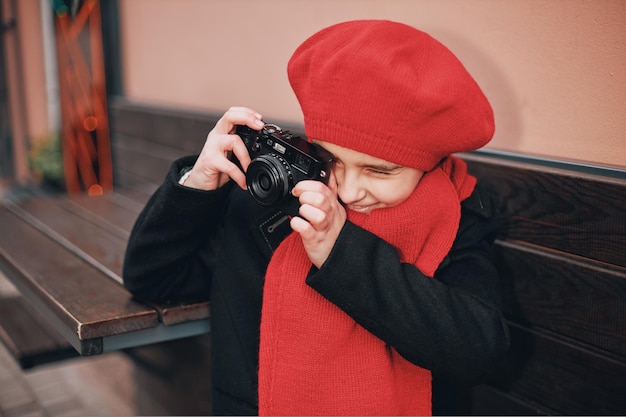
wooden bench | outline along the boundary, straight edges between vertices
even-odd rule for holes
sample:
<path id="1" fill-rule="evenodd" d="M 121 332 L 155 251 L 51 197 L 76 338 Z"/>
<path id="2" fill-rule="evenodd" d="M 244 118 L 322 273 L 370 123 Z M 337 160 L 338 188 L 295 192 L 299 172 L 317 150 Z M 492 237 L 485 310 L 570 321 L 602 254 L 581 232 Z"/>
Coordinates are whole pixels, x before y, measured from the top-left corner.
<path id="1" fill-rule="evenodd" d="M 626 171 L 600 168 L 536 158 L 526 158 L 495 151 L 482 151 L 460 155 L 468 162 L 470 171 L 489 187 L 502 214 L 502 223 L 494 249 L 494 256 L 499 273 L 503 307 L 511 329 L 511 348 L 509 356 L 489 382 L 464 393 L 461 414 L 515 414 L 623 414 L 626 409 L 626 270 Z M 173 156 L 198 152 L 206 135 L 217 119 L 216 114 L 161 108 L 119 99 L 112 102 L 114 154 L 118 163 L 115 173 L 132 178 L 144 177 L 147 183 L 161 182 Z M 301 127 L 272 120 L 283 127 L 302 134 Z"/>
<path id="2" fill-rule="evenodd" d="M 483 151 L 460 155 L 469 162 L 470 171 L 490 187 L 504 217 L 493 252 L 499 273 L 503 307 L 511 328 L 511 350 L 509 356 L 487 383 L 464 392 L 461 414 L 503 415 L 554 414 L 622 414 L 626 409 L 626 203 L 626 172 Z M 112 141 L 116 192 L 101 198 L 24 196 L 6 204 L 0 213 L 3 232 L 0 238 L 0 265 L 24 295 L 82 355 L 178 337 L 172 329 L 209 321 L 208 303 L 195 303 L 178 306 L 153 306 L 134 299 L 120 286 L 120 272 L 125 242 L 134 219 L 152 191 L 162 181 L 173 158 L 198 152 L 208 131 L 218 118 L 215 114 L 157 107 L 117 98 L 110 101 Z M 155 347 L 152 357 L 134 349 L 132 354 L 153 369 L 169 362 L 169 379 L 182 355 Z M 201 372 L 211 372 L 206 366 L 195 366 Z M 282 125 L 298 133 L 299 126 Z M 204 401 L 201 394 L 188 401 Z M 201 347 L 196 354 L 206 356 Z M 208 326 L 194 331 L 207 332 Z M 179 408 L 169 412 L 183 414 Z M 19 235 L 17 242 L 8 237 Z"/>
<path id="3" fill-rule="evenodd" d="M 472 172 L 492 189 L 503 218 L 494 250 L 496 265 L 499 271 L 503 307 L 511 327 L 511 347 L 509 357 L 499 372 L 492 377 L 490 383 L 476 389 L 472 411 L 479 414 L 507 413 L 524 414 L 534 411 L 540 414 L 620 414 L 626 410 L 626 287 L 626 175 L 624 171 L 597 169 L 541 160 L 531 164 L 511 155 L 474 153 L 464 156 Z"/>

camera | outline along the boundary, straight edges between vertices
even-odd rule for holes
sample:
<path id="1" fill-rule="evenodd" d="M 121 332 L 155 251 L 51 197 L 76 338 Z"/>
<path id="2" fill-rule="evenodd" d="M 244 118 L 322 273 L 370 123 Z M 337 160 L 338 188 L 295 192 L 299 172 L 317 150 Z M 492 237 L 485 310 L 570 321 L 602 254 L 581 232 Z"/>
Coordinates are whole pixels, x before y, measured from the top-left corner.
<path id="1" fill-rule="evenodd" d="M 246 173 L 246 181 L 249 192 L 258 203 L 265 206 L 277 207 L 287 214 L 298 215 L 299 204 L 298 199 L 291 194 L 293 187 L 302 180 L 316 180 L 327 184 L 331 170 L 334 156 L 323 148 L 289 132 L 274 124 L 266 124 L 264 128 L 258 131 L 242 125 L 236 126 L 236 132 L 241 138 L 247 147 L 251 160 Z"/>

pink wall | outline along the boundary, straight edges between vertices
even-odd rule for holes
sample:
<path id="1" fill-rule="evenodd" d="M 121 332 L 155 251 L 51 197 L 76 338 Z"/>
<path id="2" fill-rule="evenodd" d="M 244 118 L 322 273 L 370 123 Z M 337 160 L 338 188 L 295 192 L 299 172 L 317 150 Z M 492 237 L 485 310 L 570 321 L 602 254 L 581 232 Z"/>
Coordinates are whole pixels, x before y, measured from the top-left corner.
<path id="1" fill-rule="evenodd" d="M 4 33 L 4 44 L 6 56 L 6 64 L 9 101 L 9 109 L 13 139 L 13 157 L 15 168 L 15 177 L 18 182 L 25 182 L 31 177 L 28 168 L 28 156 L 29 144 L 34 141 L 44 139 L 49 135 L 48 116 L 46 104 L 46 88 L 43 57 L 40 0 L 26 0 L 16 1 L 13 9 L 11 2 L 7 0 L 2 0 L 0 5 L 3 9 L 3 19 L 8 22 L 12 18 L 16 20 L 16 25 Z"/>
<path id="2" fill-rule="evenodd" d="M 119 0 L 125 95 L 136 100 L 221 112 L 232 105 L 244 105 L 254 108 L 273 120 L 301 122 L 300 110 L 286 78 L 286 63 L 295 47 L 310 34 L 331 23 L 358 18 L 385 18 L 405 22 L 428 32 L 446 44 L 458 55 L 485 90 L 495 109 L 497 124 L 496 136 L 488 148 L 626 168 L 626 3 L 622 0 L 579 0 L 557 1 L 533 0 L 444 0 L 435 2 L 423 0 L 266 0 L 262 1 L 242 0 Z"/>

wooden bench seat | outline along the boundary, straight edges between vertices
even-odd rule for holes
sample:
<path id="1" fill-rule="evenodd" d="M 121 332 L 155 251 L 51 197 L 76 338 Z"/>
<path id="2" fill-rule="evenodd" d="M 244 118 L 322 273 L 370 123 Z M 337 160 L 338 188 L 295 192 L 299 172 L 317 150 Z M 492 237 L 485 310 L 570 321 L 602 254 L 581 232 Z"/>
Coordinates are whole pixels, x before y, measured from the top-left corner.
<path id="1" fill-rule="evenodd" d="M 3 232 L 0 236 L 0 266 L 4 273 L 52 329 L 70 343 L 79 354 L 86 356 L 133 346 L 209 332 L 209 306 L 207 301 L 176 305 L 160 305 L 150 304 L 134 299 L 122 286 L 121 270 L 127 238 L 142 203 L 118 193 L 111 193 L 100 197 L 56 195 L 21 195 L 17 198 L 5 201 L 0 210 L 0 222 L 3 226 Z M 22 354 L 21 363 L 27 359 Z"/>

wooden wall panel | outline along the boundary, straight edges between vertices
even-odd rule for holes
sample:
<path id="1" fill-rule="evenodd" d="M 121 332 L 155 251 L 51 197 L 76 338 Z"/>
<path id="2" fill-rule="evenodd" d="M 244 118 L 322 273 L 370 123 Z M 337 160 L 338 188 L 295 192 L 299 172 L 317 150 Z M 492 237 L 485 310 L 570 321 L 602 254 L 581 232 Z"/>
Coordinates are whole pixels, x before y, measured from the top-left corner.
<path id="1" fill-rule="evenodd" d="M 216 115 L 173 109 L 163 109 L 159 107 L 136 104 L 119 98 L 113 100 L 111 115 L 112 122 L 115 126 L 115 137 L 122 135 L 132 138 L 147 140 L 151 143 L 184 150 L 188 153 L 198 153 L 206 137 L 218 119 Z"/>
<path id="2" fill-rule="evenodd" d="M 626 204 L 626 181 L 588 175 L 502 161 L 492 158 L 480 158 L 465 154 L 470 171 L 493 190 L 500 209 L 504 216 L 500 235 L 509 240 L 516 240 L 550 248 L 602 262 L 626 267 Z"/>
<path id="3" fill-rule="evenodd" d="M 464 155 L 471 173 L 489 187 L 502 216 L 502 222 L 494 250 L 494 258 L 499 272 L 503 308 L 512 329 L 511 351 L 502 369 L 490 381 L 489 386 L 497 392 L 536 405 L 551 414 L 624 414 L 626 408 L 626 276 L 626 180 L 503 160 L 474 153 Z"/>
<path id="4" fill-rule="evenodd" d="M 508 358 L 500 370 L 491 378 L 490 385 L 502 392 L 524 399 L 530 404 L 537 404 L 558 414 L 575 415 L 614 415 L 623 414 L 626 409 L 625 383 L 626 373 L 626 364 L 622 358 L 606 355 L 596 350 L 587 349 L 572 339 L 566 339 L 543 332 L 535 332 L 521 326 L 511 325 L 511 349 Z"/>
<path id="5" fill-rule="evenodd" d="M 517 323 L 533 328 L 546 330 L 550 332 L 568 337 L 602 350 L 626 357 L 626 273 L 602 267 L 566 257 L 562 253 L 504 242 L 497 242 L 494 252 L 497 267 L 500 274 L 500 283 L 504 312 Z"/>

